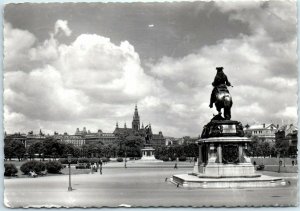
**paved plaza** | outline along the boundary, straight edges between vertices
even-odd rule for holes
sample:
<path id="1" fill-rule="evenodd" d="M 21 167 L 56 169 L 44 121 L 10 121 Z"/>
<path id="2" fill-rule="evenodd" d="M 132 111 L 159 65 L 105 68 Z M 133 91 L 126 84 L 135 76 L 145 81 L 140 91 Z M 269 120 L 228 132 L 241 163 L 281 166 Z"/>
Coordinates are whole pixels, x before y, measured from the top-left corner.
<path id="1" fill-rule="evenodd" d="M 170 182 L 165 182 L 166 177 L 170 178 L 174 174 L 188 173 L 191 169 L 183 168 L 179 169 L 167 168 L 107 168 L 103 167 L 103 176 L 98 173 L 77 175 L 72 176 L 72 186 L 74 190 L 68 193 L 68 175 L 33 178 L 5 179 L 4 182 L 5 186 L 4 199 L 6 206 L 15 207 L 29 207 L 52 206 L 58 207 L 62 206 L 69 207 L 116 207 L 122 205 L 146 207 L 149 206 L 159 207 L 178 206 L 293 206 L 297 204 L 297 183 L 296 174 L 279 174 L 291 184 L 285 187 L 267 188 L 224 189 L 188 189 L 176 186 Z M 279 175 L 276 173 L 267 172 L 265 173 L 274 176 Z"/>

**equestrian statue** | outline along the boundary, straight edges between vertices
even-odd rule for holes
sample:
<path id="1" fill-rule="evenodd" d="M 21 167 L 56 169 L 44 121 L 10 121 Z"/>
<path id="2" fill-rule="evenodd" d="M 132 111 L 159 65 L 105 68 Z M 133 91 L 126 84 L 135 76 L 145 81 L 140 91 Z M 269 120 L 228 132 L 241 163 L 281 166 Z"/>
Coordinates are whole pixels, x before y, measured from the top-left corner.
<path id="1" fill-rule="evenodd" d="M 231 84 L 228 80 L 227 77 L 223 71 L 224 67 L 216 67 L 217 73 L 212 84 L 214 88 L 211 94 L 210 103 L 209 107 L 212 108 L 214 103 L 217 110 L 219 117 L 222 113 L 221 110 L 223 107 L 224 111 L 224 116 L 225 120 L 230 120 L 231 118 L 231 109 L 233 102 L 232 103 L 232 98 L 227 88 L 227 86 L 231 86 Z"/>

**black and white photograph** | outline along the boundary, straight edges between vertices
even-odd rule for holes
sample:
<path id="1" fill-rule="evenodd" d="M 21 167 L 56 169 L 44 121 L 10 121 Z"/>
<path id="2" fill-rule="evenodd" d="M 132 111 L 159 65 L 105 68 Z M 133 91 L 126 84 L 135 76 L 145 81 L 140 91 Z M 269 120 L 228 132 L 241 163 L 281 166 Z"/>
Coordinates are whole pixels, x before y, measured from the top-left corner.
<path id="1" fill-rule="evenodd" d="M 273 0 L 230 0 L 216 1 L 83 2 L 5 3 L 3 10 L 3 98 L 4 206 L 8 208 L 67 208 L 142 207 L 295 207 L 299 205 L 298 186 L 298 119 L 297 0 Z"/>

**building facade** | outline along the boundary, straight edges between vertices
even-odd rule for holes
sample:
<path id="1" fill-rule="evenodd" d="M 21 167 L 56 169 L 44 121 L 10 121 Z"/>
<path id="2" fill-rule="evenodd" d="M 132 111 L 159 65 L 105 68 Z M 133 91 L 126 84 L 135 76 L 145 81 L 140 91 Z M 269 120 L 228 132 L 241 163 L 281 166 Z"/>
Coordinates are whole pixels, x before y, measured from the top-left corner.
<path id="1" fill-rule="evenodd" d="M 245 134 L 251 137 L 253 136 L 257 136 L 263 143 L 265 141 L 270 143 L 271 144 L 275 144 L 275 134 L 277 131 L 279 126 L 271 123 L 272 124 L 267 124 L 263 123 L 265 124 L 260 124 L 250 125 L 252 126 L 246 125 L 245 128 Z"/>
<path id="2" fill-rule="evenodd" d="M 141 140 L 145 141 L 146 133 L 146 128 L 149 132 L 151 139 L 150 137 L 150 142 L 149 144 L 153 146 L 153 147 L 166 145 L 165 144 L 165 139 L 161 131 L 160 130 L 158 134 L 153 134 L 151 124 L 149 123 L 145 128 L 143 123 L 141 124 L 137 106 L 136 104 L 134 111 L 132 123 L 132 128 L 128 128 L 126 124 L 127 123 L 125 123 L 123 128 L 119 127 L 118 123 L 116 123 L 116 127 L 113 133 L 119 141 L 120 140 L 124 139 L 129 136 L 134 137 L 138 139 L 143 139 Z"/>

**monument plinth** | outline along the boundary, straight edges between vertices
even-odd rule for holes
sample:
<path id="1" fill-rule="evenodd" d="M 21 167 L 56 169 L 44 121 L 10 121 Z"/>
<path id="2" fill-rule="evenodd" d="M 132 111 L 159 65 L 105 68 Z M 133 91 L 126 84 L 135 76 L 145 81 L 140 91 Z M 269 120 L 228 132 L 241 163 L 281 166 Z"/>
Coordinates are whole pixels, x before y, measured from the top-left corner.
<path id="1" fill-rule="evenodd" d="M 152 146 L 151 142 L 152 138 L 151 126 L 149 125 L 148 127 L 148 124 L 145 128 L 146 132 L 145 142 L 144 146 L 141 150 L 142 156 L 140 160 L 138 161 L 147 162 L 164 162 L 161 160 L 157 160 L 154 155 L 155 150 Z"/>
<path id="2" fill-rule="evenodd" d="M 241 123 L 237 121 L 227 120 L 221 121 L 217 120 L 213 120 L 204 127 L 201 138 L 197 142 L 199 146 L 199 155 L 198 162 L 194 169 L 194 173 L 199 177 L 213 178 L 230 177 L 256 177 L 260 176 L 255 173 L 254 167 L 251 163 L 251 159 L 246 156 L 245 149 L 247 149 L 247 145 L 251 142 L 251 139 L 244 137 L 243 127 Z"/>
<path id="3" fill-rule="evenodd" d="M 257 173 L 254 166 L 251 162 L 250 158 L 246 156 L 246 150 L 251 139 L 244 137 L 243 127 L 241 123 L 237 121 L 227 120 L 222 121 L 218 120 L 211 120 L 204 128 L 201 137 L 197 142 L 199 149 L 199 154 L 198 161 L 196 162 L 192 173 L 177 175 L 173 175 L 172 181 L 185 187 L 217 188 L 229 188 L 237 187 L 235 188 L 248 187 L 271 187 L 287 184 L 281 178 L 266 176 Z"/>

